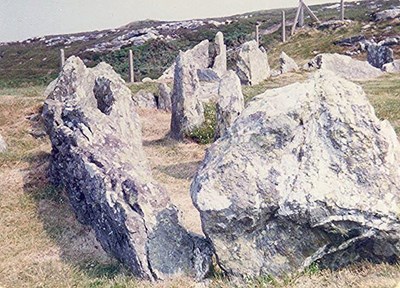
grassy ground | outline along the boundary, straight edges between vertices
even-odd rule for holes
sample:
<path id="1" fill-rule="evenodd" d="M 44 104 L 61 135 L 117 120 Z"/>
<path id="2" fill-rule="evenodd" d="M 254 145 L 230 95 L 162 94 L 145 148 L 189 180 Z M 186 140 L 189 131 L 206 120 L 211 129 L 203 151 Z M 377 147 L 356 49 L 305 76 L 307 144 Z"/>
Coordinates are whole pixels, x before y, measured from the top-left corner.
<path id="1" fill-rule="evenodd" d="M 64 192 L 56 189 L 49 184 L 46 175 L 49 160 L 50 146 L 47 137 L 35 138 L 30 135 L 30 131 L 43 129 L 40 120 L 33 117 L 39 113 L 44 99 L 41 95 L 44 87 L 30 87 L 32 88 L 6 89 L 0 91 L 0 133 L 9 145 L 9 151 L 0 155 L 0 287 L 171 287 L 205 287 L 195 283 L 190 279 L 182 278 L 155 284 L 137 280 L 117 262 L 106 255 L 89 228 L 78 223 L 69 205 Z M 155 178 L 165 186 L 173 201 L 182 212 L 182 222 L 190 230 L 201 234 L 200 223 L 197 211 L 192 206 L 188 191 L 191 180 L 208 146 L 190 142 L 179 143 L 165 137 L 169 130 L 170 114 L 158 111 L 140 110 L 143 126 L 144 148 L 148 156 Z M 232 282 L 218 274 L 206 284 L 210 287 L 371 287 L 396 287 L 400 281 L 400 266 L 374 265 L 365 263 L 337 271 L 320 270 L 316 267 L 312 267 L 305 272 L 290 278 L 277 280 L 270 277 L 248 279 L 243 283 Z M 389 119 L 399 132 L 400 120 L 400 86 L 399 75 L 389 75 L 377 80 L 359 83 L 364 87 L 380 118 Z M 245 96 L 249 98 L 265 90 L 305 79 L 307 75 L 291 74 L 273 79 L 254 87 L 244 89 Z"/>

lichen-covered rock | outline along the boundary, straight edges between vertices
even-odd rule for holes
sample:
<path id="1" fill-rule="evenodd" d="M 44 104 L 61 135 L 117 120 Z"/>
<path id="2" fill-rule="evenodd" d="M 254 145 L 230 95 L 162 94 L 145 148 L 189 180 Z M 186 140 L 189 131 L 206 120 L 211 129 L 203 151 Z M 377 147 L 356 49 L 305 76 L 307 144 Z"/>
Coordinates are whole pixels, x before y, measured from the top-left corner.
<path id="1" fill-rule="evenodd" d="M 400 60 L 396 60 L 390 63 L 386 63 L 388 64 L 383 65 L 382 70 L 389 73 L 400 73 Z"/>
<path id="2" fill-rule="evenodd" d="M 159 86 L 159 92 L 158 105 L 158 109 L 164 110 L 167 111 L 171 111 L 171 90 L 168 86 L 168 85 L 164 83 L 160 83 Z"/>
<path id="3" fill-rule="evenodd" d="M 204 121 L 204 110 L 198 96 L 200 85 L 200 81 L 198 75 L 198 70 L 205 69 L 209 66 L 209 40 L 204 40 L 192 49 L 185 52 L 180 52 L 175 64 L 174 86 L 171 99 L 172 101 L 171 137 L 178 140 L 182 139 L 191 131 L 201 125 Z"/>
<path id="4" fill-rule="evenodd" d="M 108 64 L 102 63 L 91 69 L 87 68 L 79 58 L 71 57 L 66 62 L 53 90 L 45 102 L 43 116 L 52 145 L 51 179 L 54 184 L 64 186 L 79 221 L 90 226 L 94 229 L 97 238 L 105 250 L 127 265 L 136 276 L 151 280 L 160 279 L 185 274 L 202 277 L 207 273 L 211 262 L 212 249 L 205 239 L 189 234 L 179 223 L 176 208 L 171 203 L 164 189 L 154 181 L 142 147 L 141 126 L 132 100 L 130 91 L 117 73 Z"/>
<path id="5" fill-rule="evenodd" d="M 320 69 L 329 70 L 333 72 L 338 76 L 350 80 L 364 80 L 376 78 L 383 75 L 382 71 L 372 66 L 366 61 L 361 61 L 353 59 L 349 56 L 337 54 L 330 54 L 320 54 L 307 63 L 303 68 L 306 70 Z"/>
<path id="6" fill-rule="evenodd" d="M 216 55 L 214 61 L 212 69 L 219 75 L 222 76 L 227 70 L 227 53 L 226 46 L 224 43 L 224 37 L 222 32 L 218 32 L 215 37 L 215 41 L 214 46 L 216 51 Z"/>
<path id="7" fill-rule="evenodd" d="M 299 71 L 299 68 L 295 61 L 286 54 L 286 53 L 282 51 L 280 57 L 280 73 L 282 74 L 291 72 L 295 72 Z"/>
<path id="8" fill-rule="evenodd" d="M 377 21 L 381 21 L 390 19 L 394 19 L 400 17 L 400 8 L 395 8 L 397 9 L 390 9 L 382 11 L 379 12 L 375 14 L 375 20 Z"/>
<path id="9" fill-rule="evenodd" d="M 302 84 L 296 83 L 286 87 L 270 90 L 252 100 L 224 136 L 211 146 L 191 186 L 192 199 L 200 213 L 204 232 L 213 243 L 220 266 L 231 275 L 284 275 L 294 273 L 316 262 L 322 267 L 337 268 L 355 261 L 363 260 L 394 263 L 400 259 L 400 145 L 394 130 L 388 122 L 379 120 L 360 87 L 327 71 L 320 71 L 310 80 Z"/>
<path id="10" fill-rule="evenodd" d="M 240 114 L 244 108 L 244 98 L 242 92 L 240 80 L 234 71 L 229 71 L 225 74 L 224 74 L 221 80 L 218 93 L 219 95 L 216 107 L 217 120 L 215 132 L 215 138 L 217 139 L 225 134 L 228 129 L 234 121 Z"/>
<path id="11" fill-rule="evenodd" d="M 0 136 L 0 153 L 3 153 L 7 151 L 7 145 L 5 141 L 1 135 Z"/>
<path id="12" fill-rule="evenodd" d="M 368 45 L 367 50 L 367 55 L 368 63 L 377 68 L 381 69 L 383 65 L 389 63 L 393 62 L 393 50 L 390 48 L 386 46 L 382 46 L 374 43 L 372 43 Z"/>
<path id="13" fill-rule="evenodd" d="M 238 55 L 238 59 L 236 65 L 236 72 L 240 79 L 243 85 L 257 85 L 262 81 L 270 77 L 270 66 L 269 66 L 267 53 L 263 51 L 258 47 L 257 42 L 254 40 L 249 42 L 244 43 L 241 47 Z"/>
<path id="14" fill-rule="evenodd" d="M 143 90 L 141 90 L 136 93 L 137 94 L 132 95 L 132 99 L 134 103 L 134 105 L 140 108 L 157 109 L 157 103 L 155 95 L 153 93 Z"/>

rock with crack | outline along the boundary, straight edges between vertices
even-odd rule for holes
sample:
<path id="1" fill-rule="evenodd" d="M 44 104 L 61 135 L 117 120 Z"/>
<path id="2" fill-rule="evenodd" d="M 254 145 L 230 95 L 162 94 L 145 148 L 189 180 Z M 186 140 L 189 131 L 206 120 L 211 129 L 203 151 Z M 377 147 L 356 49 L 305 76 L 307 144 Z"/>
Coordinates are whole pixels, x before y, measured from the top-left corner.
<path id="1" fill-rule="evenodd" d="M 224 135 L 228 129 L 234 121 L 240 114 L 244 108 L 244 99 L 241 87 L 240 80 L 234 71 L 228 71 L 222 78 L 219 87 L 219 95 L 216 107 L 216 113 L 217 117 L 215 133 L 215 138 L 217 139 Z"/>
<path id="2" fill-rule="evenodd" d="M 164 110 L 167 111 L 171 111 L 171 91 L 170 87 L 166 84 L 164 83 L 160 83 L 159 86 L 159 92 L 158 105 L 158 109 Z"/>
<path id="3" fill-rule="evenodd" d="M 215 37 L 215 41 L 214 45 L 216 54 L 213 65 L 212 69 L 219 75 L 222 76 L 227 70 L 227 51 L 226 46 L 224 43 L 224 37 L 222 32 L 218 32 Z"/>
<path id="4" fill-rule="evenodd" d="M 367 48 L 367 55 L 368 63 L 377 68 L 381 69 L 383 65 L 389 63 L 393 62 L 393 50 L 390 48 L 386 46 L 378 45 L 380 44 L 371 43 Z"/>
<path id="5" fill-rule="evenodd" d="M 184 138 L 191 131 L 201 125 L 204 121 L 204 110 L 199 98 L 200 82 L 198 74 L 198 70 L 205 69 L 209 66 L 209 40 L 204 40 L 192 49 L 185 52 L 181 52 L 177 58 L 175 65 L 174 85 L 172 95 L 172 107 L 171 130 L 170 134 L 172 138 L 180 140 Z"/>
<path id="6" fill-rule="evenodd" d="M 295 61 L 284 52 L 282 50 L 279 61 L 280 61 L 280 73 L 283 74 L 291 72 L 295 72 L 299 71 L 299 68 Z"/>
<path id="7" fill-rule="evenodd" d="M 255 40 L 244 43 L 241 47 L 238 55 L 238 59 L 236 65 L 236 72 L 240 79 L 242 84 L 247 85 L 256 85 L 270 77 L 270 66 L 269 66 L 267 53 L 259 48 L 256 41 Z"/>
<path id="8" fill-rule="evenodd" d="M 400 60 L 396 60 L 390 63 L 386 63 L 388 64 L 383 65 L 382 70 L 389 73 L 400 73 Z"/>
<path id="9" fill-rule="evenodd" d="M 376 78 L 384 74 L 382 71 L 372 66 L 366 61 L 361 61 L 353 59 L 349 56 L 341 55 L 336 53 L 334 54 L 327 54 L 320 54 L 306 64 L 303 68 L 306 70 L 321 69 L 333 71 L 337 76 L 345 78 L 349 80 L 366 80 Z"/>
<path id="10" fill-rule="evenodd" d="M 3 153 L 7 151 L 7 145 L 5 141 L 1 135 L 0 136 L 0 153 Z"/>
<path id="11" fill-rule="evenodd" d="M 142 147 L 141 126 L 129 90 L 119 75 L 115 73 L 110 65 L 102 63 L 91 69 L 85 67 L 84 63 L 77 57 L 71 57 L 66 62 L 53 90 L 45 102 L 43 117 L 52 145 L 51 179 L 54 184 L 64 186 L 79 221 L 92 227 L 103 248 L 122 262 L 138 277 L 151 280 L 163 279 L 184 274 L 188 274 L 201 278 L 207 273 L 211 262 L 212 248 L 205 239 L 188 233 L 179 223 L 175 206 L 171 203 L 166 191 L 154 181 Z"/>
<path id="12" fill-rule="evenodd" d="M 229 274 L 242 276 L 283 275 L 294 273 L 316 262 L 322 267 L 338 268 L 356 261 L 388 262 L 393 263 L 400 259 L 400 145 L 394 130 L 388 122 L 379 120 L 360 87 L 327 71 L 318 71 L 311 80 L 268 91 L 252 100 L 224 136 L 215 142 L 207 152 L 204 160 L 191 186 L 192 199 L 200 213 L 204 232 L 213 243 L 220 266 Z"/>

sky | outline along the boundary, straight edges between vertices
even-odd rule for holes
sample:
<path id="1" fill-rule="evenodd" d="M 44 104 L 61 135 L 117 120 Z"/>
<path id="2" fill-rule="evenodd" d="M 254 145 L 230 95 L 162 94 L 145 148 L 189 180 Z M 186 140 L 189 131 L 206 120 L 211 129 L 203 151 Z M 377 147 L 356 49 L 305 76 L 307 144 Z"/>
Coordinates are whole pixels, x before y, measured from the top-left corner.
<path id="1" fill-rule="evenodd" d="M 186 0 L 0 0 L 0 42 L 16 41 L 38 36 L 61 34 L 116 28 L 134 21 L 147 19 L 160 20 L 178 20 L 226 16 L 253 11 L 297 6 L 299 0 L 196 0 L 192 1 Z M 339 3 L 341 0 L 304 0 L 309 5 L 325 3 Z"/>

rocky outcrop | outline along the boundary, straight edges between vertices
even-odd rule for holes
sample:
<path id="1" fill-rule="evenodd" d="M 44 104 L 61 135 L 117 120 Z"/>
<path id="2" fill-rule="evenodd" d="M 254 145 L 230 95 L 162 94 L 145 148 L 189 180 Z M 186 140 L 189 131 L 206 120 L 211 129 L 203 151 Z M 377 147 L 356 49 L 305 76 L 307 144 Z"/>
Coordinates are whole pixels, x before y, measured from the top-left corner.
<path id="1" fill-rule="evenodd" d="M 384 74 L 382 71 L 372 66 L 366 61 L 361 61 L 353 59 L 349 56 L 341 55 L 336 53 L 334 54 L 320 54 L 318 55 L 303 67 L 306 70 L 321 69 L 333 71 L 337 76 L 345 78 L 349 80 L 364 80 L 376 78 Z"/>
<path id="2" fill-rule="evenodd" d="M 388 64 L 383 65 L 382 70 L 389 73 L 400 73 L 400 60 L 396 60 L 390 63 L 386 63 Z"/>
<path id="3" fill-rule="evenodd" d="M 382 46 L 378 44 L 372 43 L 367 46 L 367 55 L 368 63 L 377 68 L 381 69 L 383 65 L 388 63 L 393 62 L 393 50 L 390 48 L 386 46 Z"/>
<path id="4" fill-rule="evenodd" d="M 237 61 L 236 66 L 236 72 L 240 79 L 242 84 L 247 85 L 254 85 L 258 84 L 262 81 L 270 77 L 270 69 L 267 54 L 258 47 L 257 43 L 254 39 L 253 41 L 247 42 L 242 45 L 239 52 Z"/>
<path id="5" fill-rule="evenodd" d="M 282 50 L 280 57 L 279 62 L 280 60 L 280 73 L 283 74 L 291 72 L 295 72 L 299 71 L 299 68 L 295 61 L 291 58 L 284 52 Z"/>
<path id="6" fill-rule="evenodd" d="M 124 263 L 136 276 L 150 280 L 163 279 L 177 275 L 188 274 L 201 278 L 207 273 L 211 262 L 212 248 L 203 238 L 188 233 L 179 223 L 177 210 L 170 200 L 164 189 L 154 181 L 142 147 L 141 126 L 129 90 L 122 79 L 112 69 L 108 64 L 102 63 L 89 70 L 78 57 L 71 57 L 67 61 L 57 80 L 55 87 L 45 102 L 43 113 L 45 124 L 52 143 L 51 179 L 54 184 L 64 186 L 79 221 L 90 226 L 94 229 L 97 238 L 105 250 Z"/>
<path id="7" fill-rule="evenodd" d="M 159 86 L 158 108 L 159 109 L 167 111 L 171 111 L 171 90 L 168 86 L 168 85 L 164 83 L 160 83 Z"/>
<path id="8" fill-rule="evenodd" d="M 172 95 L 171 137 L 179 140 L 184 138 L 189 132 L 198 127 L 204 122 L 204 110 L 202 105 L 199 100 L 198 93 L 200 85 L 200 82 L 197 71 L 199 70 L 208 68 L 209 54 L 209 40 L 204 40 L 192 49 L 185 52 L 180 52 L 175 65 L 174 85 Z"/>
<path id="9" fill-rule="evenodd" d="M 218 75 L 222 76 L 227 70 L 227 53 L 226 46 L 224 43 L 224 37 L 222 33 L 223 32 L 218 32 L 215 37 L 215 42 L 214 44 L 216 55 L 214 59 L 213 67 L 212 68 Z"/>
<path id="10" fill-rule="evenodd" d="M 400 8 L 396 8 L 398 9 L 391 9 L 382 11 L 375 14 L 375 20 L 377 21 L 381 21 L 390 19 L 394 19 L 400 17 Z"/>
<path id="11" fill-rule="evenodd" d="M 252 100 L 225 135 L 211 146 L 191 186 L 192 199 L 200 213 L 204 232 L 214 244 L 220 266 L 227 272 L 234 275 L 283 275 L 294 273 L 316 262 L 322 267 L 337 268 L 353 262 L 363 260 L 392 263 L 400 259 L 400 166 L 400 145 L 393 129 L 388 122 L 379 120 L 361 88 L 327 71 L 320 71 L 310 80 L 302 84 L 296 83 L 286 87 L 270 90 Z"/>
<path id="12" fill-rule="evenodd" d="M 216 107 L 217 122 L 215 132 L 215 138 L 217 139 L 225 134 L 225 133 L 232 124 L 234 120 L 238 117 L 244 108 L 244 99 L 241 87 L 240 80 L 234 71 L 228 71 L 222 78 L 219 87 L 219 95 Z"/>
<path id="13" fill-rule="evenodd" d="M 0 153 L 3 153 L 7 151 L 7 145 L 5 141 L 1 135 L 0 136 Z"/>
<path id="14" fill-rule="evenodd" d="M 157 109 L 157 101 L 155 95 L 152 93 L 144 90 L 140 90 L 140 91 L 133 95 L 132 94 L 132 99 L 134 103 L 135 106 L 142 108 L 153 109 Z"/>

